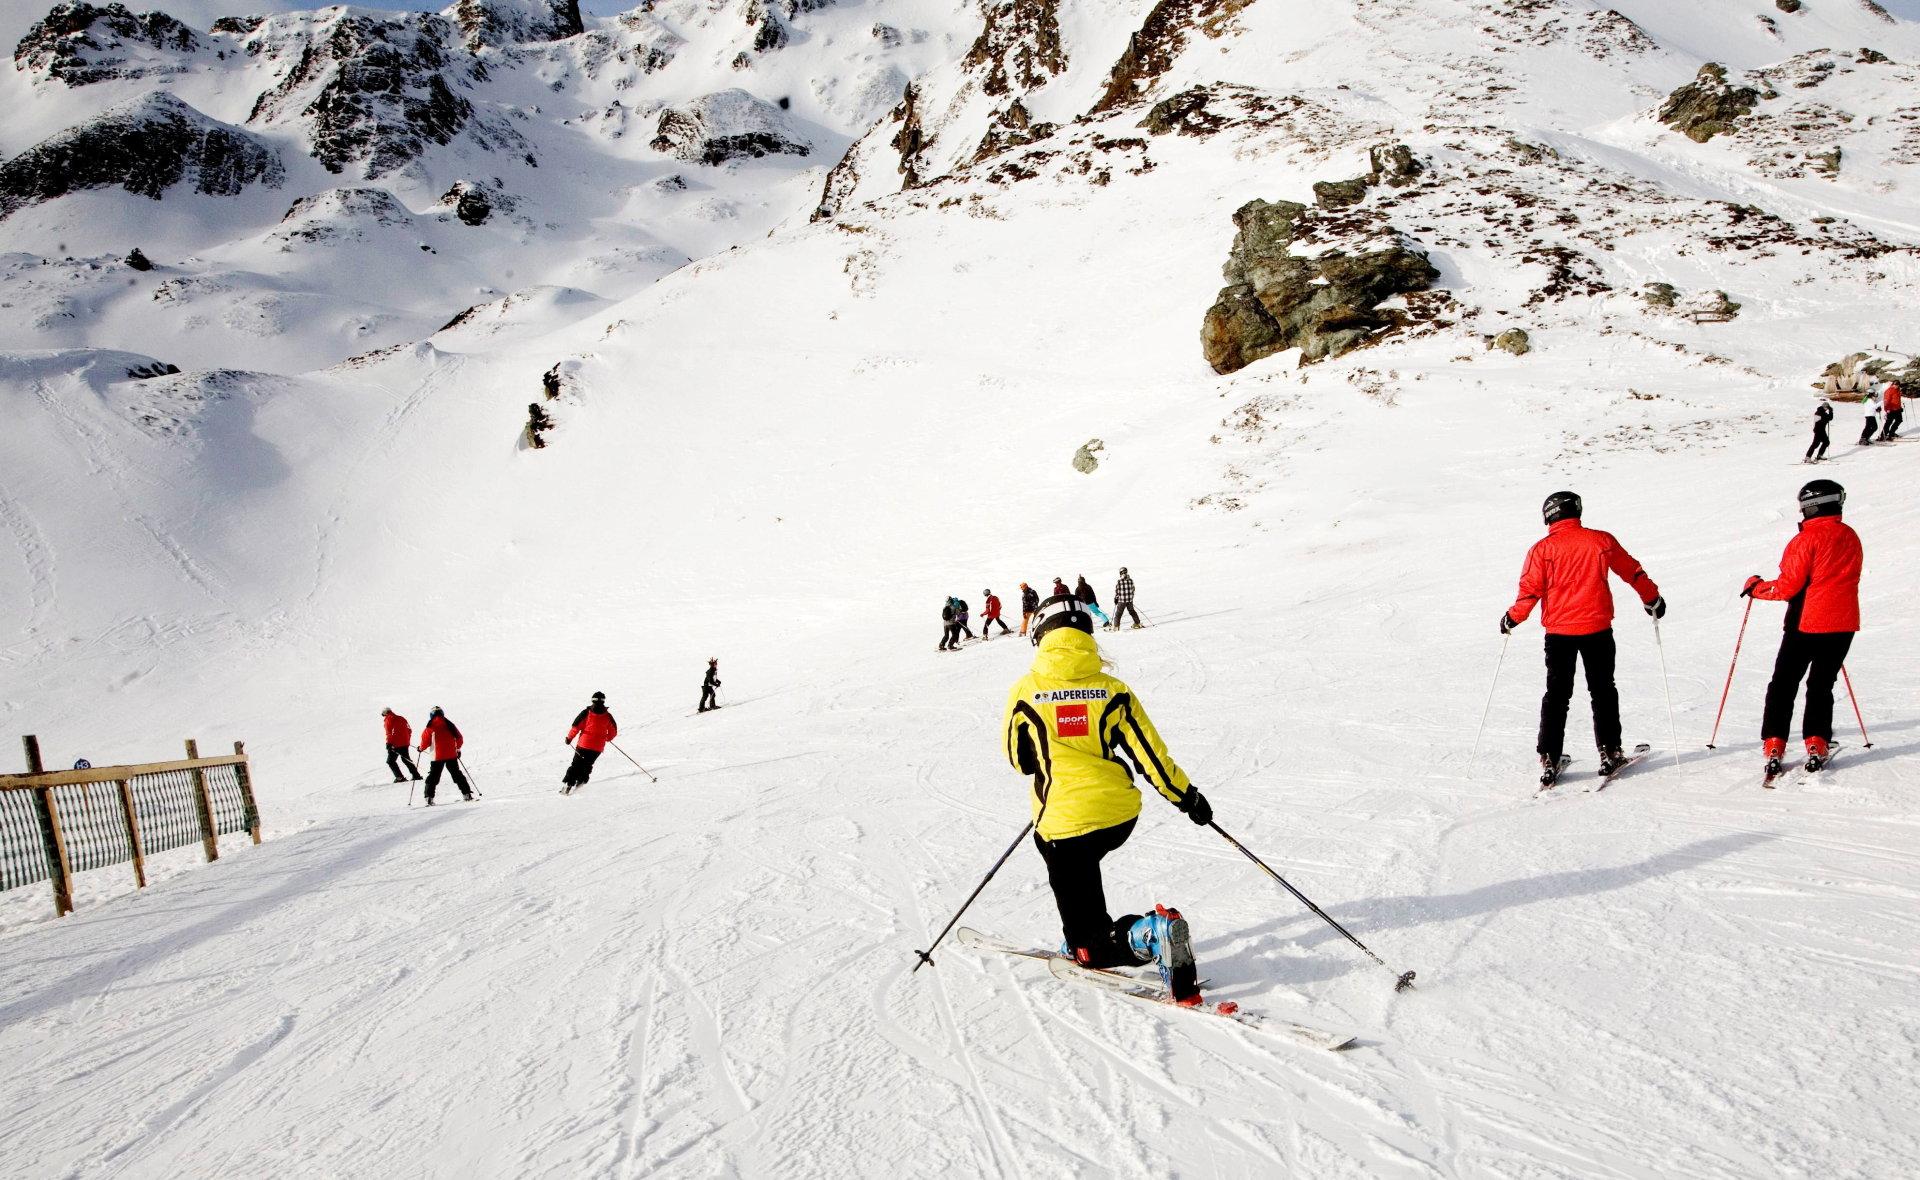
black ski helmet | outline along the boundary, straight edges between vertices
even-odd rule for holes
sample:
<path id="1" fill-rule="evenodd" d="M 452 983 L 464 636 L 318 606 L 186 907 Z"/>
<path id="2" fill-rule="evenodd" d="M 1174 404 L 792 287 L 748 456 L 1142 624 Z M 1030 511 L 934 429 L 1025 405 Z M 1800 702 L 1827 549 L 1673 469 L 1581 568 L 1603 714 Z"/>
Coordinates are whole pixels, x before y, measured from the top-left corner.
<path id="1" fill-rule="evenodd" d="M 1798 494 L 1798 501 L 1804 520 L 1824 516 L 1838 516 L 1842 514 L 1846 496 L 1844 488 L 1834 480 L 1816 479 L 1805 484 Z"/>
<path id="2" fill-rule="evenodd" d="M 1071 594 L 1051 596 L 1041 604 L 1035 615 L 1036 623 L 1031 633 L 1032 644 L 1037 646 L 1045 634 L 1062 626 L 1074 628 L 1090 635 L 1094 632 L 1091 616 L 1081 608 L 1077 599 Z"/>
<path id="3" fill-rule="evenodd" d="M 606 697 L 605 693 L 597 691 L 593 693 L 591 698 L 594 703 L 604 703 Z"/>
<path id="4" fill-rule="evenodd" d="M 1560 491 L 1551 495 L 1545 500 L 1542 510 L 1545 524 L 1551 525 L 1563 519 L 1578 519 L 1582 516 L 1583 508 L 1581 499 L 1576 493 L 1569 491 Z"/>

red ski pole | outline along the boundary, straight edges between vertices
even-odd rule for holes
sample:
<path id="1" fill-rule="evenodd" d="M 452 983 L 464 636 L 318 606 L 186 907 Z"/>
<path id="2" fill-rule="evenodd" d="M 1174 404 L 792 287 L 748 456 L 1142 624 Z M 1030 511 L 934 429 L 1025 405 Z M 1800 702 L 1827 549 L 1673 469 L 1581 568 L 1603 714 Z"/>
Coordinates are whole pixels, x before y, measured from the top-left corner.
<path id="1" fill-rule="evenodd" d="M 1847 669 L 1843 665 L 1841 671 L 1856 717 L 1861 729 L 1865 747 L 1872 748 L 1873 744 L 1870 739 Z"/>
<path id="2" fill-rule="evenodd" d="M 1711 736 L 1707 746 L 1708 750 L 1716 748 L 1715 743 L 1730 691 L 1731 685 L 1754 600 L 1749 596 L 1738 634 L 1731 664 Z"/>

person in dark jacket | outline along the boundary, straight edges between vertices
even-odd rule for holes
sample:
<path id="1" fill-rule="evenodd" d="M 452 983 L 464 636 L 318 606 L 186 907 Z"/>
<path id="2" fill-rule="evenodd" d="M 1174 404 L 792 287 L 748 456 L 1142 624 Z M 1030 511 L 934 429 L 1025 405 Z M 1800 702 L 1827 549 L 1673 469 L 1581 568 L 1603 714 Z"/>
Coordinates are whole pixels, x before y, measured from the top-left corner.
<path id="1" fill-rule="evenodd" d="M 1762 728 L 1768 778 L 1780 773 L 1799 685 L 1804 676 L 1807 690 L 1802 726 L 1810 770 L 1818 770 L 1830 756 L 1835 682 L 1842 671 L 1861 620 L 1859 585 L 1864 565 L 1861 539 L 1842 519 L 1846 491 L 1831 480 L 1813 480 L 1797 494 L 1803 520 L 1781 557 L 1779 576 L 1772 582 L 1750 575 L 1741 594 L 1755 599 L 1787 602 L 1782 639 L 1766 697 Z"/>
<path id="2" fill-rule="evenodd" d="M 1135 585 L 1126 567 L 1121 567 L 1115 589 L 1114 598 L 1115 610 L 1109 628 L 1115 630 L 1120 629 L 1121 622 L 1129 614 L 1133 615 L 1133 629 L 1140 629 L 1144 625 L 1133 605 L 1135 593 Z"/>
<path id="3" fill-rule="evenodd" d="M 464 742 L 463 735 L 437 705 L 431 710 L 429 721 L 421 731 L 418 749 L 424 753 L 431 744 L 433 751 L 433 762 L 424 781 L 424 793 L 426 804 L 432 806 L 437 785 L 444 771 L 448 775 L 467 801 L 473 801 L 474 796 L 459 761 Z"/>
<path id="4" fill-rule="evenodd" d="M 1095 593 L 1083 574 L 1078 579 L 1077 585 L 1073 593 L 1076 600 L 1098 619 L 1103 628 L 1110 625 L 1108 617 L 1101 609 Z"/>
<path id="5" fill-rule="evenodd" d="M 957 650 L 959 645 L 958 627 L 956 621 L 958 615 L 957 604 L 958 600 L 950 596 L 945 602 L 941 613 L 942 623 L 942 637 L 938 650 L 943 651 Z"/>
<path id="6" fill-rule="evenodd" d="M 717 703 L 716 694 L 721 682 L 718 677 L 718 658 L 711 658 L 706 670 L 702 688 L 702 692 L 697 712 L 711 711 L 722 707 Z"/>
<path id="7" fill-rule="evenodd" d="M 1026 636 L 1040 604 L 1038 592 L 1034 590 L 1026 583 L 1020 583 L 1021 597 L 1022 623 L 1019 635 Z"/>
<path id="8" fill-rule="evenodd" d="M 970 627 L 970 606 L 963 600 L 955 600 L 956 614 L 955 619 L 957 634 L 963 634 L 966 639 L 972 639 L 976 638 Z"/>
<path id="9" fill-rule="evenodd" d="M 604 693 L 595 691 L 588 706 L 577 715 L 565 740 L 574 750 L 574 757 L 563 778 L 563 794 L 589 782 L 592 769 L 599 756 L 618 733 L 617 723 L 606 707 Z"/>
<path id="10" fill-rule="evenodd" d="M 1830 403 L 1823 399 L 1815 411 L 1812 441 L 1805 455 L 1805 461 L 1811 463 L 1824 459 L 1830 443 L 1829 426 L 1835 414 Z"/>
<path id="11" fill-rule="evenodd" d="M 1057 576 L 1054 580 L 1053 591 L 1052 597 L 1072 596 L 1072 592 L 1066 585 L 1062 579 Z"/>
<path id="12" fill-rule="evenodd" d="M 394 777 L 394 783 L 407 782 L 408 778 L 400 773 L 400 766 L 404 765 L 412 780 L 419 781 L 422 777 L 410 757 L 408 751 L 411 735 L 411 726 L 406 718 L 396 713 L 390 708 L 383 708 L 382 714 L 388 766 Z"/>

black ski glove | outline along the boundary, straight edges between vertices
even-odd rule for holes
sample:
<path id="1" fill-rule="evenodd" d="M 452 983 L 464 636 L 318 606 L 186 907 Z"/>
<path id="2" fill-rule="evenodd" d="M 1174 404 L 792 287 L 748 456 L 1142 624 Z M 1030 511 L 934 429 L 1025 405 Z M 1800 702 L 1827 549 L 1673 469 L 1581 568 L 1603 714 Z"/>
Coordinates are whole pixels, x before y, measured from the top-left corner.
<path id="1" fill-rule="evenodd" d="M 1518 624 L 1512 619 L 1508 613 L 1503 612 L 1500 622 L 1500 631 L 1502 635 L 1508 635 Z"/>
<path id="2" fill-rule="evenodd" d="M 1663 596 L 1657 596 L 1652 602 L 1644 604 L 1644 608 L 1648 614 L 1656 620 L 1664 618 L 1666 611 L 1666 604 Z"/>
<path id="3" fill-rule="evenodd" d="M 1206 826 L 1212 822 L 1213 814 L 1210 804 L 1198 790 L 1190 787 L 1186 795 L 1177 806 L 1179 810 L 1186 814 L 1195 825 Z"/>

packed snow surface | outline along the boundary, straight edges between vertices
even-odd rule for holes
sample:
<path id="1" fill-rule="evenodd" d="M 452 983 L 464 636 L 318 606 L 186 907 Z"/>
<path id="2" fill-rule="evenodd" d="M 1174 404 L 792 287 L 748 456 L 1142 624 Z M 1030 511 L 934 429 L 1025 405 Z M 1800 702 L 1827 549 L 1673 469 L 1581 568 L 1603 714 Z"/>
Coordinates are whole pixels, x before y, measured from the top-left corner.
<path id="1" fill-rule="evenodd" d="M 1664 4 L 1620 4 L 1661 47 L 1582 76 L 1593 105 L 1480 96 L 1471 124 L 1435 114 L 1475 37 L 1466 0 L 1236 12 L 1248 43 L 1195 37 L 1164 86 L 1187 88 L 1228 51 L 1298 69 L 1319 106 L 1204 136 L 1145 133 L 1132 107 L 904 194 L 880 125 L 852 157 L 881 163 L 833 216 L 807 224 L 818 187 L 792 197 L 781 225 L 627 291 L 591 283 L 590 250 L 544 258 L 539 280 L 474 296 L 462 321 L 326 369 L 246 354 L 139 380 L 164 351 L 107 331 L 0 353 L 0 717 L 59 764 L 136 762 L 245 739 L 266 820 L 266 843 L 156 861 L 144 892 L 119 868 L 81 875 L 76 914 L 55 921 L 44 885 L 0 894 L 0 1170 L 9 1175 L 352 1175 L 1909 1177 L 1920 1154 L 1920 838 L 1912 441 L 1858 449 L 1858 407 L 1840 405 L 1830 463 L 1800 464 L 1822 366 L 1875 343 L 1914 351 L 1914 169 L 1887 149 L 1837 181 L 1754 170 L 1742 144 L 1693 144 L 1646 117 L 1711 54 L 1745 71 L 1817 46 L 1765 47 L 1741 4 L 1736 35 Z M 1361 1039 L 1343 1054 L 1055 981 L 1035 962 L 924 948 L 1026 821 L 1028 785 L 1003 760 L 1000 709 L 1033 650 L 1015 637 L 936 654 L 939 603 L 1087 576 L 1106 600 L 1124 564 L 1153 627 L 1099 636 L 1222 824 L 1417 985 L 1408 992 L 1232 850 L 1154 797 L 1105 876 L 1115 911 L 1174 904 L 1190 918 L 1210 996 Z M 1369 146 L 1412 142 L 1427 178 L 1367 204 L 1432 257 L 1456 306 L 1370 348 L 1301 370 L 1284 353 L 1222 378 L 1202 363 L 1197 336 L 1243 205 L 1364 173 Z M 1576 694 L 1569 774 L 1551 797 L 1533 797 L 1540 631 L 1497 634 L 1545 495 L 1565 486 L 1644 563 L 1672 607 L 1660 629 L 1617 593 L 1625 735 L 1656 753 L 1598 794 Z M 1848 664 L 1873 746 L 1839 703 L 1841 755 L 1828 772 L 1761 790 L 1757 722 L 1781 608 L 1754 606 L 1716 750 L 1706 749 L 1753 573 L 1771 576 L 1811 475 L 1840 479 L 1867 555 L 1863 629 Z M 424 202 L 317 192 L 310 210 L 413 314 L 473 262 L 416 250 Z M 380 707 L 422 724 L 435 704 L 459 723 L 483 800 L 422 808 L 381 766 Z M 996 936 L 1053 946 L 1059 928 L 1037 853 L 1020 846 L 965 919 Z M 598 689 L 624 728 L 596 779 L 559 797 L 567 723 Z M 1821 27 L 1920 60 L 1914 25 L 1809 4 Z M 1111 57 L 1143 14 L 1064 8 L 1066 44 Z M 1645 305 L 1642 282 L 1730 294 L 1739 317 L 1704 324 Z M 350 265 L 301 271 L 299 297 L 366 306 Z M 1502 55 L 1544 97 L 1555 40 Z M 1082 64 L 1056 80 L 1077 92 L 1047 119 L 1088 109 L 1104 69 Z M 719 657 L 727 707 L 693 714 L 707 659 Z M 544 450 L 524 445 L 529 402 L 554 418 Z M 1369 74 L 1348 67 L 1362 35 L 1388 47 Z M 1524 357 L 1485 346 L 1511 326 L 1531 333 Z M 1069 462 L 1094 437 L 1104 444 L 1089 475 Z M 972 144 L 985 126 L 942 100 Z"/>

